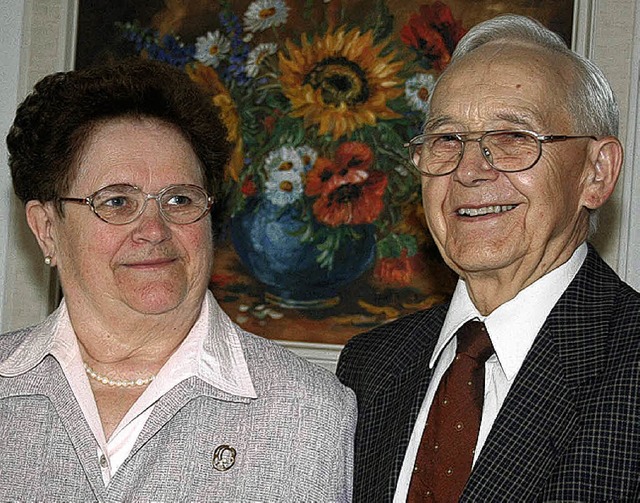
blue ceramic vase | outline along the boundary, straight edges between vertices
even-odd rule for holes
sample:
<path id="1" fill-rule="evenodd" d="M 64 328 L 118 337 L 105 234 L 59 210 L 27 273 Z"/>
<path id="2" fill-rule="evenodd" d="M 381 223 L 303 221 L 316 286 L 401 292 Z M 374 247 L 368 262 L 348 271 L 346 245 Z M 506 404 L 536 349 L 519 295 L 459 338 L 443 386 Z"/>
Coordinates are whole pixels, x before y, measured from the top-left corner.
<path id="1" fill-rule="evenodd" d="M 231 224 L 231 238 L 236 251 L 244 266 L 248 268 L 254 277 L 266 285 L 265 299 L 283 307 L 303 309 L 328 308 L 336 305 L 340 302 L 339 291 L 372 266 L 375 255 L 375 225 L 353 226 L 361 238 L 344 243 L 335 253 L 332 269 L 322 268 L 317 260 L 320 252 L 313 244 L 301 242 L 297 233 L 302 227 L 296 208 L 277 206 L 261 198 L 254 198 L 241 213 L 234 215 Z"/>

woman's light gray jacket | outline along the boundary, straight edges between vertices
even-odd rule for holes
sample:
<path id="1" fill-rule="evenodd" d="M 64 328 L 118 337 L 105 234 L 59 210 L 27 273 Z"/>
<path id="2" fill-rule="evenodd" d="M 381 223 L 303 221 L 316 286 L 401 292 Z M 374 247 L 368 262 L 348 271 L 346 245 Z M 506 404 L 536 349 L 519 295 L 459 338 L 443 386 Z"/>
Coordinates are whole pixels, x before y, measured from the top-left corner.
<path id="1" fill-rule="evenodd" d="M 355 397 L 331 373 L 298 357 L 274 343 L 237 328 L 258 398 L 253 399 L 227 394 L 193 376 L 160 398 L 128 457 L 105 488 L 96 452 L 97 444 L 56 359 L 48 354 L 36 366 L 9 378 L 3 367 L 25 339 L 38 336 L 52 327 L 51 317 L 38 326 L 0 336 L 0 501 L 46 502 L 130 502 L 283 501 L 342 502 L 351 500 L 353 448 L 356 414 Z M 236 450 L 235 463 L 226 471 L 220 462 L 214 468 L 214 453 L 219 446 L 229 446 Z"/>

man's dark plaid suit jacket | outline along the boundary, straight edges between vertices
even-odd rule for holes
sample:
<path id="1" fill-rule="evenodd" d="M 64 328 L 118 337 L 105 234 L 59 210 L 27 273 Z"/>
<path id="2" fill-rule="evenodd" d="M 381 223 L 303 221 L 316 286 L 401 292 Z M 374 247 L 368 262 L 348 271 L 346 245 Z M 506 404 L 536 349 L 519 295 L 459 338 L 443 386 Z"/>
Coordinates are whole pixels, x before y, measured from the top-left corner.
<path id="1" fill-rule="evenodd" d="M 489 502 L 562 501 L 640 501 L 640 294 L 622 282 L 590 246 L 586 261 L 543 325 L 497 417 L 460 501 Z M 359 417 L 356 439 L 354 501 L 359 502 L 384 502 L 392 500 L 408 442 L 431 376 L 428 364 L 445 317 L 447 306 L 439 306 L 400 319 L 353 338 L 344 349 L 338 365 L 338 378 L 357 393 Z"/>

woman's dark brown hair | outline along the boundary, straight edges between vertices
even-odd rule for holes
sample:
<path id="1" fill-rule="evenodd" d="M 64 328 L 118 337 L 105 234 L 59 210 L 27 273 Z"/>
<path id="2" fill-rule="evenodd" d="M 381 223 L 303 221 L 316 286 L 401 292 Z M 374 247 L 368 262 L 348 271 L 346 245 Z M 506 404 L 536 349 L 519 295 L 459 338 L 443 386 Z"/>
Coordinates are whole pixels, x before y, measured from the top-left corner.
<path id="1" fill-rule="evenodd" d="M 74 179 L 82 149 L 95 126 L 106 121 L 123 117 L 152 118 L 171 124 L 178 128 L 190 144 L 201 163 L 206 190 L 217 200 L 212 209 L 213 226 L 221 221 L 223 172 L 229 157 L 231 147 L 227 140 L 227 132 L 218 110 L 211 101 L 184 72 L 161 62 L 139 59 L 130 59 L 86 69 L 49 75 L 36 84 L 33 91 L 18 108 L 16 117 L 7 137 L 9 161 L 15 192 L 22 201 L 37 200 L 41 202 L 54 201 L 66 195 Z"/>

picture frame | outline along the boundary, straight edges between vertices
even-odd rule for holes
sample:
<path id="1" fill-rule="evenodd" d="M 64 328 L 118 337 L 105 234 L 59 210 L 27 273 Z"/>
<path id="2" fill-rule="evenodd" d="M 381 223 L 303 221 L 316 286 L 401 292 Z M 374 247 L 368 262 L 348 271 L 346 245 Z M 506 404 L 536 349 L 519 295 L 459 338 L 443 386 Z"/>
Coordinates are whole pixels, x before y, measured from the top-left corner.
<path id="1" fill-rule="evenodd" d="M 586 52 L 590 28 L 591 2 L 570 1 L 510 2 L 460 0 L 408 2 L 390 0 L 375 2 L 379 17 L 394 12 L 393 23 L 381 21 L 359 2 L 266 0 L 232 2 L 128 1 L 79 0 L 75 58 L 77 68 L 106 59 L 124 57 L 134 52 L 145 57 L 165 58 L 174 64 L 197 65 L 202 73 L 194 79 L 205 82 L 220 69 L 228 72 L 226 78 L 217 78 L 226 94 L 217 87 L 212 99 L 223 94 L 227 103 L 241 98 L 227 89 L 236 83 L 222 63 L 224 54 L 234 56 L 232 44 L 243 45 L 245 64 L 251 48 L 276 43 L 275 52 L 262 56 L 271 60 L 272 81 L 265 80 L 263 87 L 279 86 L 277 98 L 252 88 L 251 92 L 270 111 L 261 116 L 248 105 L 230 111 L 241 117 L 259 118 L 262 129 L 271 128 L 266 136 L 237 129 L 236 136 L 251 153 L 236 150 L 235 165 L 230 174 L 232 223 L 245 218 L 245 223 L 229 226 L 216 244 L 216 263 L 210 287 L 223 308 L 242 328 L 275 340 L 332 370 L 341 347 L 352 335 L 447 299 L 455 286 L 456 276 L 445 266 L 420 217 L 419 176 L 400 160 L 400 146 L 420 130 L 420 111 L 399 103 L 410 92 L 406 84 L 412 73 L 429 76 L 432 86 L 453 48 L 450 40 L 459 38 L 475 23 L 505 11 L 530 15 L 555 29 L 580 52 Z M 334 60 L 312 77 L 320 80 L 327 76 L 346 79 L 363 71 L 383 98 L 382 82 L 401 92 L 390 93 L 368 112 L 375 120 L 362 126 L 365 116 L 348 119 L 315 113 L 296 91 L 310 76 L 295 70 L 312 57 Z M 306 137 L 311 137 L 312 155 L 337 172 L 340 164 L 376 160 L 362 170 L 379 183 L 362 184 L 356 169 L 338 182 L 361 195 L 359 211 L 334 212 L 318 203 L 324 194 L 308 195 L 303 183 L 314 176 L 314 166 L 299 168 L 303 182 L 278 169 L 280 165 L 302 163 L 296 157 L 298 147 L 309 147 Z M 283 9 L 270 15 L 278 22 L 260 24 L 260 16 L 246 17 L 253 7 Z M 435 58 L 420 56 L 419 43 L 438 41 L 442 47 Z M 346 278 L 343 269 L 332 275 L 318 266 L 329 255 L 330 273 L 343 264 L 347 270 L 360 269 L 354 278 Z M 206 64 L 205 44 L 227 52 L 217 56 L 217 64 Z M 366 59 L 372 55 L 393 71 L 380 70 Z M 394 191 L 399 191 L 408 204 L 389 203 Z M 301 105 L 282 110 L 279 116 L 273 112 L 287 100 Z M 311 269 L 296 271 L 285 266 L 311 262 Z M 291 225 L 290 201 L 302 220 Z M 267 193 L 272 197 L 269 205 L 253 200 Z M 165 53 L 182 44 L 192 52 Z M 426 79 L 414 94 L 429 93 Z M 270 253 L 279 242 L 288 242 L 288 248 Z M 381 146 L 393 152 L 379 159 Z M 286 227 L 274 229 L 275 222 L 286 220 Z M 277 168 L 264 176 L 269 161 Z M 260 165 L 248 177 L 243 170 Z M 286 144 L 287 130 L 295 139 Z M 93 36 L 101 25 L 101 39 Z M 220 12 L 227 11 L 226 25 Z M 275 263 L 282 271 L 271 272 Z M 313 219 L 324 218 L 319 227 Z M 365 201 L 366 189 L 373 196 Z M 289 197 L 297 190 L 298 200 Z M 278 129 L 279 120 L 287 126 Z"/>

